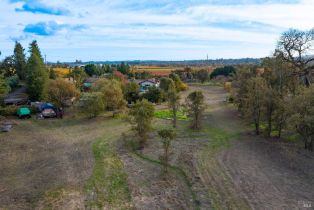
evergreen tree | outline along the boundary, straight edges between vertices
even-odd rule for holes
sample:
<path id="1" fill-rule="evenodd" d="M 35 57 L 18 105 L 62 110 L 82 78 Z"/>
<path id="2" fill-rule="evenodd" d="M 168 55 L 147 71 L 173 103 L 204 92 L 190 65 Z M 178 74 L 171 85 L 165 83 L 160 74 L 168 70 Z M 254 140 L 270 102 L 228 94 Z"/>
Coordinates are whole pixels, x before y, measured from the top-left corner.
<path id="1" fill-rule="evenodd" d="M 42 100 L 46 98 L 47 92 L 48 72 L 46 68 L 38 46 L 36 41 L 33 41 L 30 45 L 30 56 L 27 63 L 26 68 L 27 71 L 26 78 L 28 94 L 29 94 L 31 100 Z"/>
<path id="2" fill-rule="evenodd" d="M 125 64 L 123 61 L 119 66 L 118 64 L 117 70 L 123 74 L 127 74 L 129 72 L 129 68 L 130 68 L 128 64 Z"/>
<path id="3" fill-rule="evenodd" d="M 26 60 L 25 56 L 24 49 L 20 43 L 18 42 L 15 43 L 14 54 L 14 59 L 16 72 L 20 80 L 25 80 L 26 75 L 25 69 L 26 71 Z"/>

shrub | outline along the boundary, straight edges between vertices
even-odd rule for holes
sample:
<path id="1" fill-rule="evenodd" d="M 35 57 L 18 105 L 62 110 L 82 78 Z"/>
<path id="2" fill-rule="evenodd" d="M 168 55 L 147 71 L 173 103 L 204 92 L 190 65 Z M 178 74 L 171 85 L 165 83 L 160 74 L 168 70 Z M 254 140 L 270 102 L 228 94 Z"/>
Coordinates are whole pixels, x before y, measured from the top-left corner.
<path id="1" fill-rule="evenodd" d="M 188 86 L 184 83 L 183 83 L 178 75 L 174 73 L 172 73 L 168 76 L 174 81 L 175 85 L 177 91 L 184 91 L 188 89 Z"/>
<path id="2" fill-rule="evenodd" d="M 105 108 L 110 111 L 112 111 L 123 108 L 125 105 L 124 95 L 123 94 L 121 82 L 117 80 L 113 79 L 110 80 L 106 79 L 99 79 L 94 85 L 92 89 L 92 90 L 96 92 L 100 92 L 102 94 L 103 100 L 105 104 Z"/>
<path id="3" fill-rule="evenodd" d="M 224 85 L 224 89 L 228 92 L 230 93 L 231 92 L 232 84 L 231 82 L 226 82 Z"/>
<path id="4" fill-rule="evenodd" d="M 102 93 L 98 92 L 93 92 L 91 93 L 83 93 L 81 98 L 79 106 L 82 113 L 90 117 L 90 118 L 97 117 L 104 109 L 105 105 L 103 100 Z"/>
<path id="5" fill-rule="evenodd" d="M 210 76 L 209 78 L 209 74 L 208 70 L 204 69 L 201 70 L 197 72 L 197 77 L 201 82 L 202 83 L 203 83 L 209 80 Z"/>
<path id="6" fill-rule="evenodd" d="M 11 106 L 0 107 L 0 115 L 5 116 L 11 116 L 16 115 L 17 112 L 19 107 L 15 105 L 9 105 Z"/>
<path id="7" fill-rule="evenodd" d="M 130 111 L 131 121 L 133 128 L 137 133 L 140 138 L 140 148 L 143 148 L 146 141 L 147 140 L 149 131 L 152 129 L 152 122 L 154 114 L 154 105 L 146 100 L 141 100 L 143 101 L 137 101 Z"/>
<path id="8" fill-rule="evenodd" d="M 223 66 L 225 67 L 216 68 L 210 75 L 210 79 L 212 79 L 220 75 L 225 76 L 227 77 L 232 75 L 233 74 L 234 74 L 236 69 L 232 66 Z"/>
<path id="9" fill-rule="evenodd" d="M 149 101 L 153 103 L 159 103 L 163 101 L 164 100 L 164 96 L 162 92 L 159 88 L 155 87 L 150 87 L 147 92 L 146 91 L 143 95 L 143 98 L 148 100 Z"/>

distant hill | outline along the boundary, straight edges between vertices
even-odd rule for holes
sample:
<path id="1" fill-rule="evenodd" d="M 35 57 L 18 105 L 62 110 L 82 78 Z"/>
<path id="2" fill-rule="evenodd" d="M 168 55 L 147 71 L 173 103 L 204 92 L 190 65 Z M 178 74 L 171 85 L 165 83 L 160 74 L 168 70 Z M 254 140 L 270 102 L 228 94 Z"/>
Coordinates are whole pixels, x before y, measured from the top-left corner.
<path id="1" fill-rule="evenodd" d="M 189 65 L 193 66 L 202 65 L 231 65 L 252 64 L 260 64 L 262 59 L 258 58 L 241 58 L 239 59 L 220 59 L 200 60 L 194 60 L 174 61 L 169 61 L 149 60 L 143 60 L 123 61 L 123 62 L 127 63 L 130 65 L 155 65 L 159 66 L 166 65 L 182 65 L 186 66 Z M 122 61 L 90 61 L 86 62 L 66 62 L 62 64 L 67 64 L 71 66 L 81 65 L 92 64 L 120 64 Z M 54 64 L 56 63 L 52 63 L 50 64 Z"/>

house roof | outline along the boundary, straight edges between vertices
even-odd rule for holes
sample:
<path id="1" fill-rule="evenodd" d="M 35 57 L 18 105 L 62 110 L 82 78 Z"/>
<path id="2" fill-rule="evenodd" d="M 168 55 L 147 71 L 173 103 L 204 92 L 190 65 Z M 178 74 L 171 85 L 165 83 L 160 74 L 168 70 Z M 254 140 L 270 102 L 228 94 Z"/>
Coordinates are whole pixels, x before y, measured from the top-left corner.
<path id="1" fill-rule="evenodd" d="M 159 82 L 155 79 L 145 79 L 147 80 L 140 81 L 139 84 L 141 84 L 145 82 L 149 82 L 155 84 L 157 84 Z"/>
<path id="2" fill-rule="evenodd" d="M 100 78 L 94 77 L 88 77 L 90 78 L 86 78 L 84 82 L 85 83 L 94 83 Z"/>

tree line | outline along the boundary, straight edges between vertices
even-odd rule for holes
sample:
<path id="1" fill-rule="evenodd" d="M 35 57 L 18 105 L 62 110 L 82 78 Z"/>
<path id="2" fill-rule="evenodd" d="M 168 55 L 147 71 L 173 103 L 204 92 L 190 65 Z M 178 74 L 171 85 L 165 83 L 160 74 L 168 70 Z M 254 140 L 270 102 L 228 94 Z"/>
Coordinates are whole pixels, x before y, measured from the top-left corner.
<path id="1" fill-rule="evenodd" d="M 261 132 L 262 125 L 266 125 L 264 131 L 268 137 L 274 136 L 281 137 L 283 132 L 288 134 L 297 133 L 304 143 L 304 148 L 313 152 L 314 136 L 314 87 L 311 83 L 314 66 L 314 58 L 311 54 L 313 49 L 314 35 L 314 30 L 306 31 L 302 31 L 291 29 L 281 35 L 273 56 L 263 59 L 261 65 L 257 65 L 243 66 L 237 69 L 232 86 L 232 96 L 240 112 L 249 122 L 254 124 L 256 134 L 259 135 Z"/>

